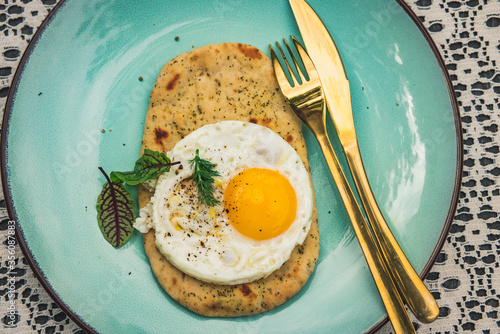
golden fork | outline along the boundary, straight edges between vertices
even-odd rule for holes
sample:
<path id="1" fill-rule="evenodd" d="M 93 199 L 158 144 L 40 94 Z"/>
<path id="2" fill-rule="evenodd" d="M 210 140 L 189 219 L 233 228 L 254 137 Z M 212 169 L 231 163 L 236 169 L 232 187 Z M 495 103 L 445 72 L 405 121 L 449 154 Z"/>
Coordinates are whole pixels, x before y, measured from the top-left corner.
<path id="1" fill-rule="evenodd" d="M 326 130 L 326 106 L 322 88 L 318 73 L 307 53 L 297 40 L 292 35 L 292 40 L 305 68 L 305 72 L 310 80 L 306 80 L 286 40 L 284 41 L 299 77 L 301 83 L 299 83 L 280 45 L 276 43 L 293 83 L 293 87 L 289 82 L 272 46 L 270 48 L 273 65 L 280 89 L 296 114 L 313 133 L 319 144 L 348 214 L 355 233 L 391 322 L 396 333 L 416 333 L 395 284 L 390 275 L 389 270 L 362 213 L 359 205 L 347 180 L 329 140 Z"/>

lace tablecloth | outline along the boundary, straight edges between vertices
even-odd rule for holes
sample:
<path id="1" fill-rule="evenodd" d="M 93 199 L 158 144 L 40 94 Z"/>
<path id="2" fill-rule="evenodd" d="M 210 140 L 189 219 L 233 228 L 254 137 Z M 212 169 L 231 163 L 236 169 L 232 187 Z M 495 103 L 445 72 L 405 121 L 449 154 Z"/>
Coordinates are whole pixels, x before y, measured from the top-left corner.
<path id="1" fill-rule="evenodd" d="M 418 333 L 500 333 L 499 305 L 500 301 L 500 219 L 499 145 L 500 102 L 500 0 L 488 0 L 448 1 L 442 0 L 406 1 L 425 26 L 441 52 L 452 80 L 458 100 L 463 126 L 464 168 L 460 198 L 452 226 L 444 246 L 425 282 L 437 300 L 440 307 L 440 317 L 431 324 L 414 323 Z M 32 333 L 76 333 L 83 332 L 53 301 L 37 280 L 27 263 L 19 247 L 15 246 L 14 263 L 9 262 L 10 251 L 8 236 L 12 229 L 8 219 L 2 194 L 0 204 L 0 332 Z M 10 84 L 22 54 L 37 29 L 58 0 L 1 0 L 0 5 L 0 110 L 4 110 Z M 392 333 L 392 327 L 388 323 L 378 333 Z M 10 316 L 9 308 L 13 299 L 15 306 L 14 317 Z"/>

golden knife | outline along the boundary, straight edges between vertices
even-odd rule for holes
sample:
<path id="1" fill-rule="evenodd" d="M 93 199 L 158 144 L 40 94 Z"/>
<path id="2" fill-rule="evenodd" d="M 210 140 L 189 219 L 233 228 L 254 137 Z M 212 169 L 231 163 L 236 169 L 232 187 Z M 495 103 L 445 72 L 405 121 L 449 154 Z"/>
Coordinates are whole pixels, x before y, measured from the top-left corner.
<path id="1" fill-rule="evenodd" d="M 324 24 L 312 8 L 303 0 L 289 0 L 294 15 L 308 52 L 319 73 L 324 91 L 328 109 L 346 157 L 354 182 L 373 232 L 388 264 L 395 282 L 403 298 L 418 320 L 427 323 L 434 321 L 440 312 L 435 299 L 423 283 L 407 259 L 390 230 L 379 208 L 371 190 L 364 168 L 359 149 L 353 119 L 349 84 L 341 57 L 334 42 Z"/>

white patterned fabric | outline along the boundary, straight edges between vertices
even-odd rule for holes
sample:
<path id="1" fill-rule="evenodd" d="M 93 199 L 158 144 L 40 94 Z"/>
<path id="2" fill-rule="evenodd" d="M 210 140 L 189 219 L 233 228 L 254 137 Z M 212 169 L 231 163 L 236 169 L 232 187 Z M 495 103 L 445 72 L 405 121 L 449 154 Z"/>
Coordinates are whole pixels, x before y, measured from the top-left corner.
<path id="1" fill-rule="evenodd" d="M 499 303 L 500 289 L 500 184 L 498 177 L 500 173 L 499 161 L 500 143 L 500 0 L 447 1 L 443 0 L 406 1 L 430 33 L 443 57 L 452 80 L 458 100 L 463 125 L 464 167 L 460 199 L 451 229 L 441 252 L 425 281 L 440 306 L 440 317 L 431 324 L 414 323 L 418 333 L 500 333 Z M 0 194 L 0 332 L 31 333 L 84 333 L 81 329 L 57 306 L 35 277 L 19 248 L 15 246 L 14 263 L 9 263 L 9 223 L 2 194 Z M 0 108 L 3 112 L 11 81 L 22 54 L 37 28 L 59 0 L 0 0 Z M 16 304 L 16 314 L 13 320 L 7 316 L 11 300 Z M 393 333 L 391 325 L 387 323 L 378 333 Z"/>

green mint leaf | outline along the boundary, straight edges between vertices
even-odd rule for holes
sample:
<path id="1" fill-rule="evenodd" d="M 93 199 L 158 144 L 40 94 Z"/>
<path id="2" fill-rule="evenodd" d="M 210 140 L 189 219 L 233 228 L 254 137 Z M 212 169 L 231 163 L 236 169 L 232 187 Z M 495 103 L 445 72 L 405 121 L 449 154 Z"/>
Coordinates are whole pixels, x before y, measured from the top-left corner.
<path id="1" fill-rule="evenodd" d="M 220 204 L 220 201 L 216 199 L 213 195 L 215 189 L 213 185 L 215 181 L 214 177 L 221 176 L 215 169 L 216 165 L 207 160 L 201 159 L 199 155 L 199 151 L 197 148 L 195 158 L 190 161 L 190 165 L 194 173 L 193 178 L 197 185 L 199 196 L 200 202 L 208 206 L 214 206 Z"/>
<path id="2" fill-rule="evenodd" d="M 132 225 L 136 216 L 136 212 L 133 200 L 129 192 L 125 188 L 120 180 L 114 180 L 110 179 L 103 169 L 99 167 L 100 171 L 103 173 L 107 180 L 100 194 L 97 199 L 97 217 L 99 226 L 104 237 L 112 246 L 119 247 L 129 240 L 133 233 L 134 229 Z"/>
<path id="3" fill-rule="evenodd" d="M 146 149 L 145 149 L 142 157 L 137 160 L 133 171 L 127 172 L 111 172 L 111 179 L 113 181 L 120 180 L 130 185 L 135 185 L 155 178 L 161 173 L 170 171 L 170 166 L 181 163 L 179 162 L 173 162 L 163 153 Z"/>

